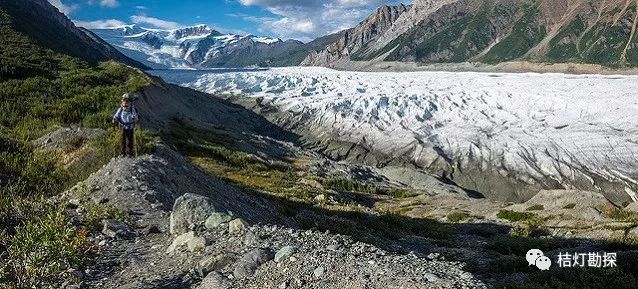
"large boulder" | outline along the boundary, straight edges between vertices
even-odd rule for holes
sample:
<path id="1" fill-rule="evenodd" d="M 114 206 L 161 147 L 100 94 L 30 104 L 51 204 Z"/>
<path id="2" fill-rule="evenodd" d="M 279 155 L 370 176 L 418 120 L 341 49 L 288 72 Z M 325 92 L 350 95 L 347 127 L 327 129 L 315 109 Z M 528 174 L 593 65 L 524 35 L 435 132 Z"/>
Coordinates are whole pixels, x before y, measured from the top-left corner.
<path id="1" fill-rule="evenodd" d="M 638 202 L 633 202 L 624 208 L 627 211 L 635 213 L 638 213 Z"/>
<path id="2" fill-rule="evenodd" d="M 273 259 L 273 255 L 271 251 L 266 249 L 256 249 L 247 253 L 239 260 L 235 266 L 233 273 L 234 277 L 239 278 L 244 278 L 253 275 L 257 268 L 263 264 Z"/>
<path id="3" fill-rule="evenodd" d="M 198 289 L 227 289 L 231 287 L 229 282 L 227 278 L 216 272 L 211 272 L 205 277 L 197 288 Z"/>
<path id="4" fill-rule="evenodd" d="M 203 275 L 213 271 L 216 271 L 220 270 L 236 261 L 236 257 L 234 255 L 226 254 L 217 254 L 219 255 L 208 256 L 202 259 L 198 264 L 198 271 Z"/>
<path id="5" fill-rule="evenodd" d="M 175 251 L 181 247 L 186 245 L 190 252 L 200 251 L 204 249 L 206 245 L 206 240 L 202 237 L 195 236 L 195 232 L 190 231 L 175 238 L 170 246 L 167 248 L 166 253 L 170 254 Z"/>
<path id="6" fill-rule="evenodd" d="M 187 193 L 177 199 L 174 204 L 170 217 L 170 233 L 176 235 L 182 234 L 203 226 L 208 217 L 217 211 L 215 207 L 211 202 L 210 198 L 199 195 Z"/>

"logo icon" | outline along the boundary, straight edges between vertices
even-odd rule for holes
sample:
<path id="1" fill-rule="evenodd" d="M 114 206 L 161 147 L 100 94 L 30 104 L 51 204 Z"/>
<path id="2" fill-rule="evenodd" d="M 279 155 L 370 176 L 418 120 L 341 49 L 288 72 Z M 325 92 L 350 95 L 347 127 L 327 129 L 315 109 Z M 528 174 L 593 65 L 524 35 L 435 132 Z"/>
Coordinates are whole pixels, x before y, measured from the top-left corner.
<path id="1" fill-rule="evenodd" d="M 533 265 L 537 267 L 539 269 L 544 271 L 549 269 L 550 268 L 552 263 L 550 258 L 543 255 L 545 254 L 541 251 L 542 250 L 537 249 L 532 249 L 527 252 L 526 257 L 527 263 L 528 261 L 529 266 Z"/>

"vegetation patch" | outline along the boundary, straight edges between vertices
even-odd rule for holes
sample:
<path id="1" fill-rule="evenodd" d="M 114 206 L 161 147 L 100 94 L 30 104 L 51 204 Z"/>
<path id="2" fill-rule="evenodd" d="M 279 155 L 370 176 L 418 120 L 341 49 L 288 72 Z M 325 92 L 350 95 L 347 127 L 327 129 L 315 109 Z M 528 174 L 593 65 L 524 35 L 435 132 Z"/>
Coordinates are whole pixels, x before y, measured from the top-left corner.
<path id="1" fill-rule="evenodd" d="M 543 205 L 540 204 L 536 204 L 531 206 L 527 208 L 526 207 L 526 211 L 541 211 L 545 209 Z"/>
<path id="2" fill-rule="evenodd" d="M 516 222 L 527 221 L 532 219 L 536 217 L 536 214 L 531 213 L 527 212 L 520 212 L 508 210 L 501 210 L 497 213 L 497 217 L 501 219 L 507 220 L 511 222 Z"/>
<path id="3" fill-rule="evenodd" d="M 59 287 L 61 282 L 74 279 L 73 271 L 84 267 L 92 252 L 86 237 L 93 226 L 86 224 L 74 224 L 59 205 L 51 202 L 50 198 L 71 187 L 77 179 L 78 173 L 87 174 L 98 168 L 114 154 L 112 135 L 88 145 L 84 139 L 70 140 L 67 150 L 57 153 L 39 153 L 31 141 L 59 127 L 72 125 L 108 129 L 113 111 L 117 108 L 121 95 L 125 92 L 138 91 L 149 82 L 147 77 L 137 70 L 115 62 L 107 62 L 95 65 L 43 48 L 12 28 L 12 19 L 0 9 L 0 94 L 2 98 L 0 105 L 0 285 L 12 288 L 44 288 Z M 87 166 L 79 166 L 70 171 L 61 165 L 61 155 L 89 145 L 102 156 Z M 140 151 L 146 151 L 149 147 L 145 137 L 146 132 L 140 130 Z M 104 216 L 103 212 L 97 212 L 95 216 Z"/>
<path id="4" fill-rule="evenodd" d="M 539 43 L 547 34 L 545 26 L 538 23 L 537 18 L 539 14 L 538 7 L 535 5 L 525 8 L 525 13 L 514 25 L 511 33 L 498 43 L 491 48 L 481 59 L 487 63 L 496 63 L 513 60 L 522 57 L 531 49 Z"/>
<path id="5" fill-rule="evenodd" d="M 469 213 L 462 211 L 453 211 L 446 216 L 447 220 L 454 223 L 462 222 L 468 220 L 472 218 Z"/>

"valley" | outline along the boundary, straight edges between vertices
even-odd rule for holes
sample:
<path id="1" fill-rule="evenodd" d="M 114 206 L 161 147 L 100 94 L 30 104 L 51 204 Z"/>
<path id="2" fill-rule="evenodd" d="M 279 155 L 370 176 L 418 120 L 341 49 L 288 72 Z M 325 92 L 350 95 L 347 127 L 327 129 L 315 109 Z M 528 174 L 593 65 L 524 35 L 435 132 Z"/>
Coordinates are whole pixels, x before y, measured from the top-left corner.
<path id="1" fill-rule="evenodd" d="M 0 0 L 0 289 L 37 288 L 152 288 L 173 289 L 289 288 L 400 289 L 459 288 L 635 288 L 638 281 L 638 101 L 636 97 L 636 1 L 627 0 L 588 1 L 522 0 L 419 0 L 357 12 L 358 26 L 342 27 L 305 43 L 297 40 L 218 31 L 217 24 L 186 25 L 145 16 L 156 7 L 104 2 L 69 6 L 45 0 Z M 126 93 L 133 96 L 139 122 L 134 130 L 134 156 L 118 156 L 118 143 L 125 131 L 113 125 L 113 113 Z M 90 29 L 77 26 L 68 16 L 94 5 L 106 10 L 135 9 L 130 24 L 113 19 Z M 615 263 L 579 263 L 575 256 L 613 255 Z M 314 10 L 330 7 L 304 1 L 284 1 L 293 8 L 301 2 Z M 528 256 L 542 250 L 548 270 Z M 241 12 L 258 2 L 226 3 Z M 190 24 L 201 16 L 179 15 Z M 250 15 L 233 12 L 229 20 Z M 265 25 L 250 31 L 262 35 Z M 344 5 L 361 5 L 350 1 L 338 1 Z"/>
<path id="2" fill-rule="evenodd" d="M 401 166 L 425 170 L 439 178 L 447 179 L 466 189 L 479 192 L 490 200 L 521 202 L 527 201 L 540 190 L 555 189 L 576 189 L 599 192 L 619 206 L 636 200 L 636 170 L 634 157 L 638 149 L 634 141 L 636 105 L 632 91 L 634 76 L 581 76 L 558 74 L 522 74 L 451 72 L 380 73 L 343 72 L 320 68 L 283 68 L 267 70 L 223 72 L 157 71 L 153 73 L 171 82 L 217 95 L 223 95 L 265 116 L 272 121 L 303 136 L 306 144 L 336 160 L 351 161 L 378 167 Z M 608 95 L 603 100 L 599 95 Z"/>

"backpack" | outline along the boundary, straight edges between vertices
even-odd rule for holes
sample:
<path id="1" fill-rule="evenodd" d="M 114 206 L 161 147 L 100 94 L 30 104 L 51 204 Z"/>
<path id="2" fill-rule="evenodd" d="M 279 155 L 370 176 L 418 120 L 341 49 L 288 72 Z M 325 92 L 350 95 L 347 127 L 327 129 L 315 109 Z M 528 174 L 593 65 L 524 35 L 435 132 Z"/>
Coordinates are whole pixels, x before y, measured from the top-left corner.
<path id="1" fill-rule="evenodd" d="M 124 109 L 120 107 L 120 109 L 118 109 L 117 118 L 118 122 L 123 126 L 127 126 L 135 124 L 133 123 L 124 123 L 122 120 L 122 114 L 124 110 Z M 137 115 L 137 112 L 136 108 L 132 105 L 131 106 L 131 113 Z"/>

